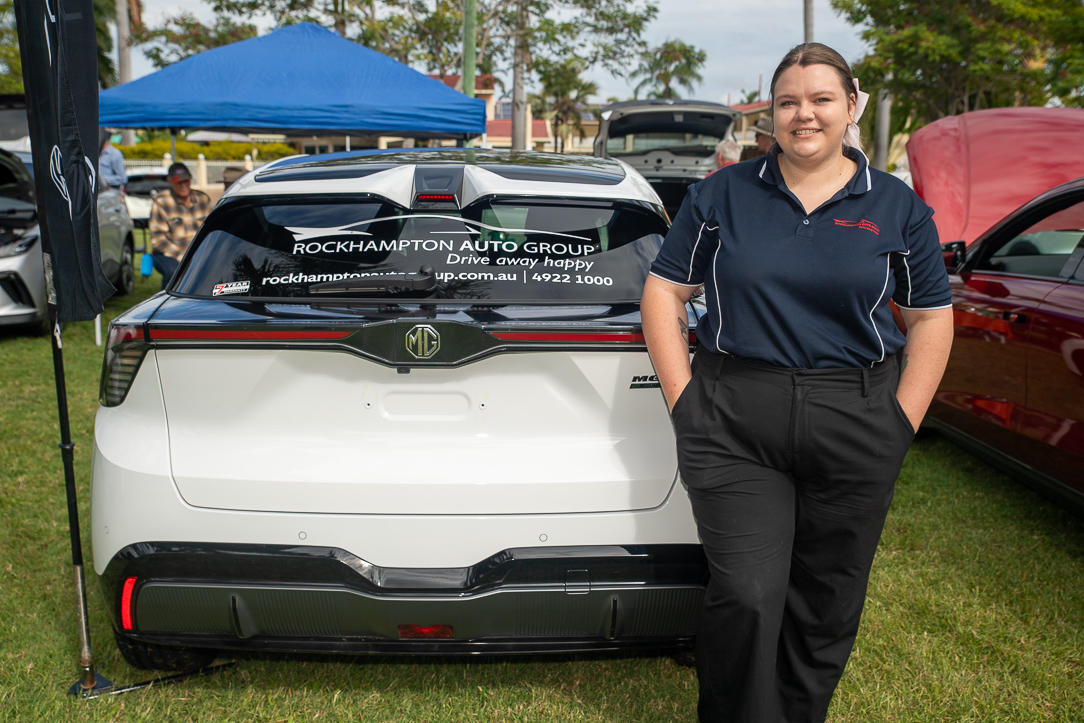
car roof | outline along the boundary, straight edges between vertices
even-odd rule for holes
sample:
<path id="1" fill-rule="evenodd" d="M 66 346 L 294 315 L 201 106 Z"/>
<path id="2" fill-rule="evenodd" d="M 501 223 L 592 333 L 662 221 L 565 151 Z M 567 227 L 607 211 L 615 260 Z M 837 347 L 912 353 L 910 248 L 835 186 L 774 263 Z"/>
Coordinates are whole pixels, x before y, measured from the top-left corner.
<path id="1" fill-rule="evenodd" d="M 233 197 L 287 194 L 324 194 L 369 193 L 384 197 L 403 206 L 410 206 L 415 190 L 416 170 L 421 169 L 462 169 L 463 177 L 459 202 L 463 207 L 485 195 L 512 195 L 614 199 L 625 199 L 660 204 L 657 194 L 638 173 L 621 161 L 586 156 L 484 149 L 449 148 L 351 152 L 311 156 L 297 156 L 273 162 L 246 176 L 228 189 L 225 195 Z"/>
<path id="2" fill-rule="evenodd" d="M 140 168 L 130 169 L 127 174 L 128 179 L 138 176 L 148 176 L 165 177 L 167 173 L 168 169 L 159 167 L 148 167 L 146 168 Z"/>
<path id="3" fill-rule="evenodd" d="M 707 110 L 718 111 L 723 110 L 737 112 L 728 106 L 718 103 L 705 101 L 673 99 L 645 99 L 641 100 L 622 101 L 609 104 L 603 107 L 600 111 L 620 111 L 625 113 L 638 110 L 650 111 L 655 110 L 679 109 Z"/>

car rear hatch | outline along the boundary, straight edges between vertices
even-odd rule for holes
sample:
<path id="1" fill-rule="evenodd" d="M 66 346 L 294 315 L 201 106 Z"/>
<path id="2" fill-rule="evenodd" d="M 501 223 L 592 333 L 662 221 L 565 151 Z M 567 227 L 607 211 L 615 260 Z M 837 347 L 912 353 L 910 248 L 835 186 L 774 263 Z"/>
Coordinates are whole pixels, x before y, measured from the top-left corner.
<path id="1" fill-rule="evenodd" d="M 310 199 L 293 204 L 233 206 L 216 211 L 186 263 L 176 296 L 162 306 L 146 327 L 162 382 L 174 479 L 183 498 L 194 506 L 241 510 L 366 514 L 518 514 L 600 512 L 649 508 L 662 504 L 677 476 L 672 431 L 643 341 L 636 296 L 666 226 L 658 215 L 612 203 L 487 202 L 477 214 L 412 213 L 356 199 L 348 203 Z M 368 251 L 393 238 L 395 251 Z"/>
<path id="2" fill-rule="evenodd" d="M 619 158 L 641 173 L 658 193 L 671 217 L 677 212 L 688 186 L 701 180 L 714 170 L 714 148 L 720 141 L 733 136 L 733 127 L 740 116 L 739 112 L 719 104 L 696 101 L 678 101 L 654 100 L 611 104 L 602 110 L 599 131 L 594 143 L 595 156 Z"/>

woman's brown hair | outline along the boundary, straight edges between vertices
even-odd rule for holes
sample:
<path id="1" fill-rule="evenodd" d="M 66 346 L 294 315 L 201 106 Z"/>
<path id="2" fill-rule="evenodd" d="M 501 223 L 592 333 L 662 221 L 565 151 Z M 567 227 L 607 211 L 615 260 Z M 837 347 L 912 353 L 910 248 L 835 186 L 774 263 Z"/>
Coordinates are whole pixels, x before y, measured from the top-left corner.
<path id="1" fill-rule="evenodd" d="M 796 65 L 804 67 L 820 64 L 824 64 L 835 70 L 847 97 L 855 96 L 854 79 L 849 64 L 837 51 L 823 44 L 812 42 L 798 45 L 793 48 L 786 54 L 777 67 L 771 79 L 769 93 L 774 102 L 774 92 L 778 78 L 786 70 Z"/>

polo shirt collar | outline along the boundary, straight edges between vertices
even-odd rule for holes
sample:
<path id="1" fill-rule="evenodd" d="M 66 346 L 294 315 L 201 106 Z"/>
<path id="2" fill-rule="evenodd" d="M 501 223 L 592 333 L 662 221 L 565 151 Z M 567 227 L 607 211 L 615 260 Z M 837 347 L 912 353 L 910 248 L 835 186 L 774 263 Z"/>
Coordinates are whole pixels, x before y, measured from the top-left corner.
<path id="1" fill-rule="evenodd" d="M 870 172 L 868 160 L 861 150 L 850 146 L 843 146 L 843 155 L 857 163 L 857 170 L 844 188 L 848 195 L 864 194 L 872 189 L 872 178 Z M 769 150 L 765 157 L 758 175 L 763 181 L 776 186 L 785 187 L 783 176 L 779 168 L 777 156 L 782 152 L 777 142 Z"/>

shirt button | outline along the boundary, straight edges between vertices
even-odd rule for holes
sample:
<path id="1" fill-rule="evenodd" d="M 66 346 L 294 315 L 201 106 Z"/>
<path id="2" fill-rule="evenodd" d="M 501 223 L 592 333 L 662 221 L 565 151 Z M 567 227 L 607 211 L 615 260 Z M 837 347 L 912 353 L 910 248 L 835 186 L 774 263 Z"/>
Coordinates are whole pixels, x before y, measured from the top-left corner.
<path id="1" fill-rule="evenodd" d="M 803 222 L 804 225 L 808 225 L 809 224 L 809 220 L 808 219 L 804 219 Z"/>

